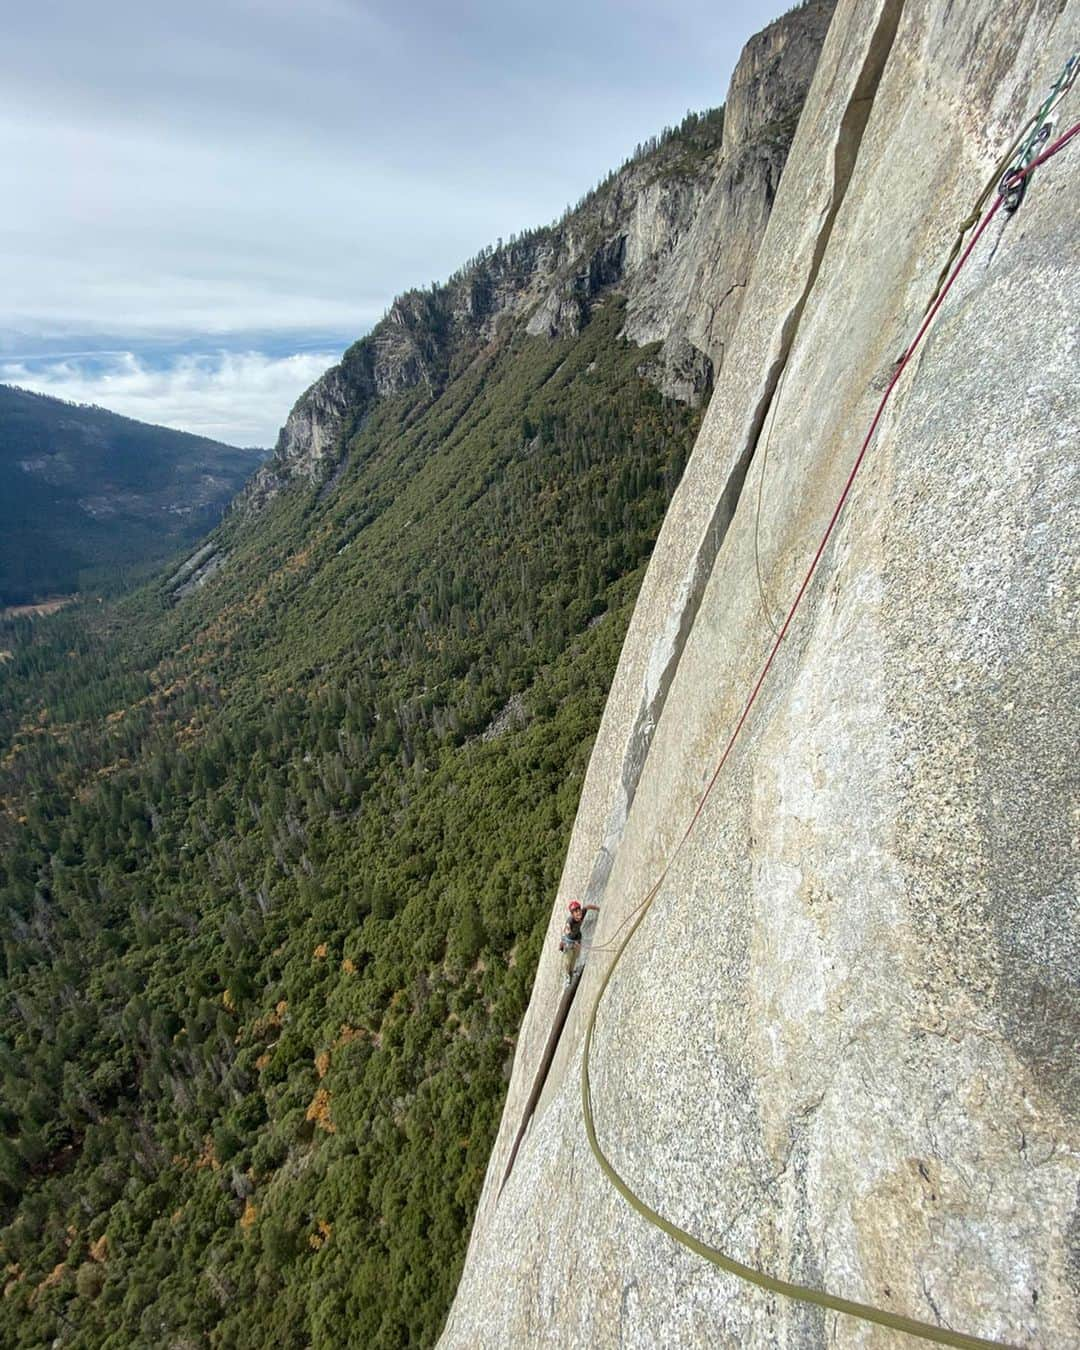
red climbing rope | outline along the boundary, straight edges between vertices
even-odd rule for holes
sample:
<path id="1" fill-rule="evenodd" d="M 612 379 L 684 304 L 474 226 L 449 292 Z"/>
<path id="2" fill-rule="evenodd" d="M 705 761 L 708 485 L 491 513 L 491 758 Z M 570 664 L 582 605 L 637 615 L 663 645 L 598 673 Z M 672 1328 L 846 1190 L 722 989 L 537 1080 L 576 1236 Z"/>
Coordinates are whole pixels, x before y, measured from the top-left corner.
<path id="1" fill-rule="evenodd" d="M 606 941 L 589 949 L 598 951 L 610 948 L 625 925 L 654 898 L 694 828 L 739 736 L 812 579 L 852 488 L 891 395 L 953 285 L 984 232 L 1007 199 L 1002 193 L 997 195 L 975 230 L 955 267 L 928 310 L 915 336 L 901 357 L 880 400 L 843 488 L 811 562 L 712 776 L 700 798 L 691 820 L 653 887 L 635 909 L 630 911 Z M 1025 181 L 1035 170 L 1062 150 L 1080 131 L 1079 121 L 1050 145 L 1045 151 L 1026 166 L 1006 175 L 1003 187 Z"/>
<path id="2" fill-rule="evenodd" d="M 999 194 L 978 225 L 954 269 L 922 323 L 916 335 L 900 359 L 877 407 L 845 484 L 804 578 L 717 766 L 680 843 L 680 848 L 693 829 L 738 737 L 813 576 L 844 506 L 894 388 L 979 240 L 1005 201 L 1005 197 Z M 1054 156 L 1080 132 L 1080 123 L 1076 123 L 1025 168 L 1007 176 L 1011 180 L 1025 180 L 1035 169 Z"/>
<path id="3" fill-rule="evenodd" d="M 894 388 L 983 233 L 1000 209 L 1035 169 L 1061 151 L 1080 131 L 1078 122 L 1033 160 L 1004 175 L 1000 193 L 981 220 L 948 279 L 926 313 L 916 335 L 903 354 L 878 405 L 846 481 L 805 576 L 711 778 L 680 841 L 644 900 L 625 918 L 608 943 L 633 918 L 630 930 L 620 943 L 602 979 L 587 1019 L 581 1066 L 581 1096 L 584 1125 L 590 1148 L 605 1176 L 637 1213 L 671 1238 L 720 1269 L 758 1287 L 797 1301 L 808 1303 L 959 1350 L 985 1350 L 1001 1343 L 943 1327 L 776 1277 L 738 1261 L 670 1221 L 640 1197 L 616 1169 L 599 1144 L 593 1112 L 589 1071 L 591 1045 L 601 1001 L 618 963 L 697 822 L 755 702 L 776 655 L 809 586 L 852 487 Z"/>

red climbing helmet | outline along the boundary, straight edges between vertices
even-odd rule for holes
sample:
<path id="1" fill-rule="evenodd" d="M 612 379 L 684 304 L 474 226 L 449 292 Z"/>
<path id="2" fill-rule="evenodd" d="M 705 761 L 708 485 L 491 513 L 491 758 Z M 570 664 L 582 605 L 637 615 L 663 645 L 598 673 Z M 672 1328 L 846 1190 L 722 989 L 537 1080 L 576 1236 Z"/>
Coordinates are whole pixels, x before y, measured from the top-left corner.
<path id="1" fill-rule="evenodd" d="M 581 912 L 582 906 L 579 900 L 570 900 L 568 908 L 572 912 L 576 910 Z"/>

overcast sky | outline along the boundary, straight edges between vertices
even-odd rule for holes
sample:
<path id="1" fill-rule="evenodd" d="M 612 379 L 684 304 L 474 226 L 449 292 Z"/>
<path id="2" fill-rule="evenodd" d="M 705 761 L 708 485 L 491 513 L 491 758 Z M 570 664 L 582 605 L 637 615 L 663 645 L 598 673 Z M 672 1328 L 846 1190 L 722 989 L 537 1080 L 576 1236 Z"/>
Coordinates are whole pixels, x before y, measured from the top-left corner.
<path id="1" fill-rule="evenodd" d="M 424 0 L 190 0 L 164 6 L 149 0 L 37 0 L 6 7 L 0 71 L 0 379 L 245 444 L 270 444 L 296 395 L 382 314 L 396 292 L 445 277 L 483 245 L 527 227 L 547 223 L 649 136 L 686 113 L 721 103 L 741 44 L 785 7 L 782 3 L 627 0 L 550 0 L 543 5 L 482 0 L 456 5 Z"/>

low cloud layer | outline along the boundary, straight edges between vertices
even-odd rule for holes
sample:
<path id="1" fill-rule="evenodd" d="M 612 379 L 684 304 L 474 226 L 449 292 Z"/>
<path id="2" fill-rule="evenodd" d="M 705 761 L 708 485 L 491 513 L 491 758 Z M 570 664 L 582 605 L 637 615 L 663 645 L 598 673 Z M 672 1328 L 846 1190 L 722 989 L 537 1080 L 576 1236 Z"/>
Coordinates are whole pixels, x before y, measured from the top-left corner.
<path id="1" fill-rule="evenodd" d="M 339 360 L 338 352 L 305 352 L 273 357 L 256 351 L 181 355 L 154 367 L 129 350 L 97 357 L 92 364 L 75 358 L 31 365 L 20 361 L 0 362 L 0 382 L 79 403 L 92 403 L 133 418 L 199 434 L 236 445 L 272 447 L 279 428 L 296 398 L 329 366 Z"/>

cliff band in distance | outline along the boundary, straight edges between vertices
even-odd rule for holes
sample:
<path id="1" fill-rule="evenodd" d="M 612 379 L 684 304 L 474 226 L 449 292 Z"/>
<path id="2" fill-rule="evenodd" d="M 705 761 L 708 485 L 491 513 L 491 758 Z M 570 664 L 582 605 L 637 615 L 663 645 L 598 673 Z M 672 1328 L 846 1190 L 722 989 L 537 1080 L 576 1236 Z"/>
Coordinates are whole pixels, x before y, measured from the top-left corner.
<path id="1" fill-rule="evenodd" d="M 695 405 L 701 402 L 722 362 L 836 0 L 809 0 L 751 38 L 735 71 L 725 106 L 707 115 L 698 128 L 677 135 L 627 162 L 555 225 L 531 231 L 475 258 L 445 284 L 399 296 L 384 319 L 298 400 L 280 433 L 274 457 L 255 477 L 240 500 L 243 508 L 258 510 L 287 483 L 297 478 L 318 481 L 340 461 L 345 445 L 380 399 L 420 386 L 434 395 L 453 379 L 477 348 L 519 323 L 531 337 L 574 338 L 588 322 L 593 308 L 614 292 L 627 298 L 623 336 L 639 345 L 662 344 L 644 368 L 664 394 Z"/>
<path id="2" fill-rule="evenodd" d="M 598 1134 L 614 1165 L 647 1202 L 704 1241 L 767 1273 L 977 1336 L 1030 1347 L 1075 1343 L 1080 1307 L 1077 1189 L 1080 1101 L 1074 1052 L 1080 1026 L 1075 865 L 1066 818 L 1075 778 L 1075 580 L 1067 566 L 1076 532 L 1076 334 L 1063 319 L 1078 302 L 1075 207 L 1080 155 L 1071 147 L 1038 172 L 1016 217 L 994 220 L 897 391 L 832 542 L 736 750 L 600 1007 L 591 1068 Z M 878 1345 L 912 1343 L 899 1334 L 754 1289 L 701 1261 L 635 1215 L 599 1173 L 581 1125 L 580 1070 L 585 1021 L 611 954 L 606 944 L 660 874 L 686 828 L 834 505 L 880 394 L 919 322 L 955 233 L 999 157 L 1058 75 L 1080 32 L 1076 3 L 841 0 L 826 41 L 693 457 L 672 503 L 641 592 L 592 760 L 460 1287 L 442 1345 Z M 592 955 L 512 1174 L 499 1191 L 560 993 L 555 937 L 570 895 L 603 904 Z M 1062 107 L 1062 128 L 1077 118 L 1076 94 Z M 705 258 L 709 219 L 694 225 Z"/>

